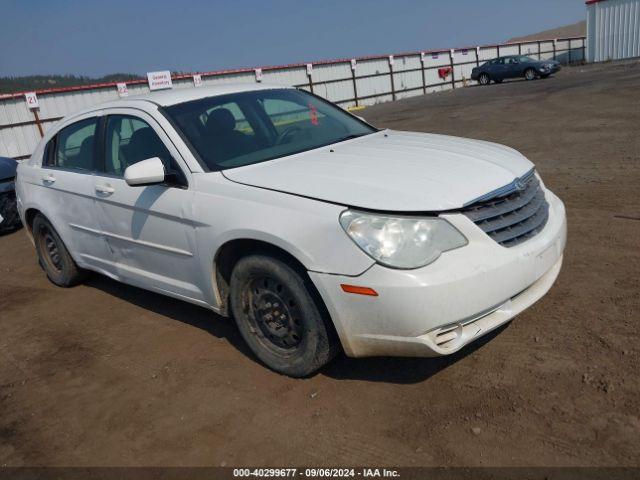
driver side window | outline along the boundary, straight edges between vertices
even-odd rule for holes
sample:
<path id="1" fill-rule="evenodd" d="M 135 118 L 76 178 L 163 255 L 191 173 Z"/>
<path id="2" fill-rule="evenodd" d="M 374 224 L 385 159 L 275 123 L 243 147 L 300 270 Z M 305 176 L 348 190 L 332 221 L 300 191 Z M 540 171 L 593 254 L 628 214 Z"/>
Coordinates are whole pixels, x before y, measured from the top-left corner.
<path id="1" fill-rule="evenodd" d="M 122 177 L 127 167 L 146 159 L 157 157 L 161 159 L 165 167 L 165 171 L 169 177 L 173 176 L 185 181 L 177 183 L 187 185 L 181 170 L 162 141 L 149 124 L 137 117 L 126 115 L 108 115 L 105 132 L 105 145 L 104 172 L 111 175 Z"/>

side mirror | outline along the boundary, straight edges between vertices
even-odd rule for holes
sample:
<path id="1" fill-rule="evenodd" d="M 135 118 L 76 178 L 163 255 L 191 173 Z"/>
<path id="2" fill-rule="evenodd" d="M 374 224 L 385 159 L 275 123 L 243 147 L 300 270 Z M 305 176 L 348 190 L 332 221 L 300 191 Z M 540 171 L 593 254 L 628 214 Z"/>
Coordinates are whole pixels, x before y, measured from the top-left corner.
<path id="1" fill-rule="evenodd" d="M 165 169 L 161 159 L 157 157 L 153 157 L 136 163 L 126 168 L 124 174 L 124 178 L 127 184 L 131 186 L 143 186 L 163 183 L 165 180 Z"/>

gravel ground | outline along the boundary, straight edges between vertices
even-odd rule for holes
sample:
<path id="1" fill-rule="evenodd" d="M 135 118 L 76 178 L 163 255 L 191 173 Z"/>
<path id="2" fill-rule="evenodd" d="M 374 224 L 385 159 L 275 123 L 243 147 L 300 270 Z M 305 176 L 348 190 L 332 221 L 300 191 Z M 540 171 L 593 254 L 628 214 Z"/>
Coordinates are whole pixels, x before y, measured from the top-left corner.
<path id="1" fill-rule="evenodd" d="M 570 231 L 563 270 L 551 293 L 504 328 L 450 358 L 433 359 L 349 359 L 342 356 L 311 379 L 295 380 L 274 374 L 256 362 L 244 346 L 233 323 L 200 308 L 94 276 L 83 286 L 61 290 L 48 282 L 36 263 L 34 251 L 23 230 L 0 238 L 0 465 L 262 465 L 525 466 L 640 465 L 640 342 L 640 62 L 568 68 L 546 80 L 467 88 L 367 108 L 362 115 L 378 126 L 465 136 L 499 142 L 517 148 L 536 163 L 547 185 L 566 202 Z"/>

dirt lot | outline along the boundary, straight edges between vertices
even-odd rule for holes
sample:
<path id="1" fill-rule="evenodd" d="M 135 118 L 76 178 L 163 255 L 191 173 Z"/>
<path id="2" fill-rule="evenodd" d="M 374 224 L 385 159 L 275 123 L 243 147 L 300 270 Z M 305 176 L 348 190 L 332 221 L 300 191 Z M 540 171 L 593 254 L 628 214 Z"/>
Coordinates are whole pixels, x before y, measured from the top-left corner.
<path id="1" fill-rule="evenodd" d="M 36 263 L 34 251 L 23 231 L 0 238 L 0 465 L 403 465 L 640 465 L 640 62 L 571 68 L 550 79 L 470 88 L 367 108 L 363 115 L 378 126 L 465 136 L 500 142 L 517 148 L 536 163 L 546 183 L 567 203 L 569 235 L 564 267 L 556 285 L 546 297 L 499 332 L 455 356 L 443 359 L 338 359 L 313 378 L 299 381 L 274 374 L 253 360 L 232 323 L 205 310 L 95 276 L 85 285 L 66 290 L 50 285 Z"/>

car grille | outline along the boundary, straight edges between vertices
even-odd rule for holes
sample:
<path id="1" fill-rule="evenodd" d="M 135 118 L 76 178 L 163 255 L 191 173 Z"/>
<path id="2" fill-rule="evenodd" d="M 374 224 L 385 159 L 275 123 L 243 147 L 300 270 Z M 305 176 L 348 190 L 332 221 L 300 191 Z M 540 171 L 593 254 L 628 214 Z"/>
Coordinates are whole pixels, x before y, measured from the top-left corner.
<path id="1" fill-rule="evenodd" d="M 465 207 L 462 212 L 494 240 L 504 247 L 512 247 L 524 242 L 538 234 L 545 227 L 549 213 L 549 207 L 539 181 L 532 170 L 509 185 L 487 195 Z"/>

